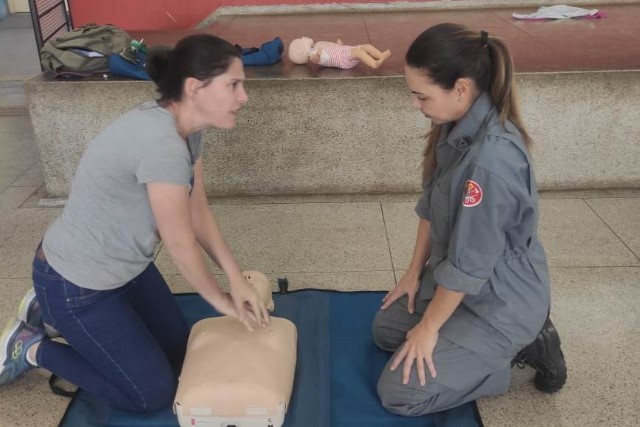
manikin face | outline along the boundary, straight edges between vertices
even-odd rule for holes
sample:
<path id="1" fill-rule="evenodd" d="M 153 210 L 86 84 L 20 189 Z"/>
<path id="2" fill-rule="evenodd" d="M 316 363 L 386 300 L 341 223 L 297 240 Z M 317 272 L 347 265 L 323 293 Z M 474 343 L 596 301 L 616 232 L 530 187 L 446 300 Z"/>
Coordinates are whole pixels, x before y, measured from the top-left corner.
<path id="1" fill-rule="evenodd" d="M 409 89 L 412 94 L 412 106 L 421 111 L 424 116 L 430 119 L 434 124 L 441 124 L 459 120 L 465 113 L 471 104 L 469 94 L 467 90 L 459 84 L 462 79 L 459 79 L 451 90 L 444 89 L 440 86 L 432 82 L 431 78 L 426 75 L 423 71 L 409 66 L 405 66 L 405 79 Z"/>
<path id="2" fill-rule="evenodd" d="M 243 275 L 249 284 L 254 287 L 260 299 L 265 305 L 266 308 L 270 311 L 274 311 L 274 303 L 272 299 L 272 295 L 271 286 L 268 279 L 265 275 L 260 272 L 256 271 L 244 271 Z"/>
<path id="3" fill-rule="evenodd" d="M 235 128 L 237 121 L 237 117 L 242 106 L 247 102 L 248 98 L 243 85 L 245 78 L 242 61 L 238 58 L 234 58 L 226 72 L 217 76 L 207 85 L 200 86 L 194 91 L 193 100 L 198 114 L 202 120 L 209 125 L 221 129 L 226 129 Z"/>

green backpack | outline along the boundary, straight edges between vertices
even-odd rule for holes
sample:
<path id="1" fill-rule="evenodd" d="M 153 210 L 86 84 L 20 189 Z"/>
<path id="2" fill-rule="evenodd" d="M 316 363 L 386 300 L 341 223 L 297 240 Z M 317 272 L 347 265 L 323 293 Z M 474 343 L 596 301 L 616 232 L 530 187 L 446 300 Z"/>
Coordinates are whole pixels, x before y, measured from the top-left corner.
<path id="1" fill-rule="evenodd" d="M 69 72 L 92 73 L 108 71 L 108 59 L 110 54 L 124 52 L 131 44 L 131 37 L 123 30 L 112 25 L 101 25 L 89 24 L 63 34 L 54 39 L 47 41 L 40 51 L 40 58 L 43 69 L 58 72 Z"/>

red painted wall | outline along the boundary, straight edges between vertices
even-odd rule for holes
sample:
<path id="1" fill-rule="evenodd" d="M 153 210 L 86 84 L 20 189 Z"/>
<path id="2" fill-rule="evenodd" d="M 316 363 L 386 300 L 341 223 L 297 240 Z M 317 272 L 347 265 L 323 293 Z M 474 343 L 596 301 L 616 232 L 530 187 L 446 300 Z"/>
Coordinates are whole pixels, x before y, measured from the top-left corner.
<path id="1" fill-rule="evenodd" d="M 70 0 L 69 5 L 75 28 L 88 23 L 105 24 L 112 24 L 127 30 L 143 30 L 189 28 L 200 22 L 220 7 L 229 6 L 261 6 L 291 4 L 371 3 L 389 3 L 389 0 L 343 0 L 333 1 L 311 0 Z M 407 1 L 425 1 L 423 0 L 403 0 Z"/>

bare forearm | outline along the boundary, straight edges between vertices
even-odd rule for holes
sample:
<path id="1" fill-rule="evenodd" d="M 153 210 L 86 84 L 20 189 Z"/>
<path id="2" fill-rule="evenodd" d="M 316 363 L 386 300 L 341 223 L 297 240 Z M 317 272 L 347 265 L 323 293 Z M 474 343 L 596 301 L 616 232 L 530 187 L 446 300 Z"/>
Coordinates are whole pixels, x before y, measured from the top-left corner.
<path id="1" fill-rule="evenodd" d="M 192 223 L 195 237 L 200 245 L 209 256 L 228 277 L 237 276 L 241 276 L 241 271 L 230 249 L 225 241 L 220 228 L 211 213 L 208 207 L 192 211 Z"/>
<path id="2" fill-rule="evenodd" d="M 430 233 L 431 223 L 425 219 L 420 218 L 417 235 L 412 258 L 408 270 L 414 274 L 419 275 L 430 256 Z"/>
<path id="3" fill-rule="evenodd" d="M 220 289 L 217 281 L 213 275 L 209 272 L 197 242 L 193 237 L 186 236 L 182 239 L 170 242 L 165 241 L 165 246 L 178 270 L 187 282 L 208 302 L 213 305 L 224 295 Z"/>
<path id="4" fill-rule="evenodd" d="M 461 302 L 465 295 L 464 293 L 449 290 L 441 286 L 437 286 L 434 296 L 428 306 L 423 316 L 422 322 L 430 329 L 437 332 L 450 317 Z"/>

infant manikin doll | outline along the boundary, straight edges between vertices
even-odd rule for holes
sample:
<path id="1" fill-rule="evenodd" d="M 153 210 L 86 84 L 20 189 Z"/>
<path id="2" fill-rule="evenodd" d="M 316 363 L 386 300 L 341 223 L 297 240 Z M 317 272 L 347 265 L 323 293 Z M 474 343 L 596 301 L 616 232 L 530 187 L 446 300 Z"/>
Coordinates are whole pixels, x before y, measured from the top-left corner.
<path id="1" fill-rule="evenodd" d="M 310 61 L 313 63 L 328 67 L 332 67 L 344 69 L 349 69 L 354 67 L 361 61 L 371 68 L 377 69 L 392 53 L 388 50 L 382 52 L 370 44 L 366 44 L 354 46 L 344 45 L 339 38 L 336 43 L 324 41 L 315 42 L 309 37 L 296 38 L 290 43 L 288 51 L 288 56 L 291 61 L 296 64 L 305 64 Z"/>
<path id="2" fill-rule="evenodd" d="M 174 411 L 178 416 L 179 426 L 208 425 L 234 425 L 246 427 L 282 426 L 292 390 L 296 360 L 297 332 L 295 325 L 287 319 L 272 316 L 268 326 L 250 331 L 236 319 L 228 315 L 201 320 L 194 325 L 191 331 L 174 404 Z M 264 304 L 271 312 L 274 308 L 269 281 L 261 272 L 249 271 L 243 273 L 248 282 L 253 285 Z"/>

